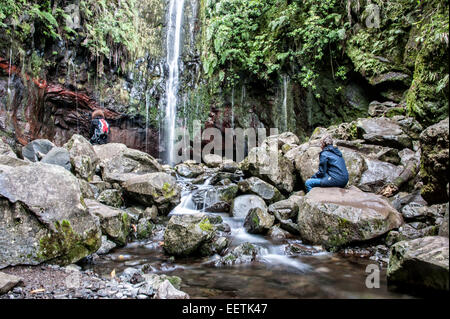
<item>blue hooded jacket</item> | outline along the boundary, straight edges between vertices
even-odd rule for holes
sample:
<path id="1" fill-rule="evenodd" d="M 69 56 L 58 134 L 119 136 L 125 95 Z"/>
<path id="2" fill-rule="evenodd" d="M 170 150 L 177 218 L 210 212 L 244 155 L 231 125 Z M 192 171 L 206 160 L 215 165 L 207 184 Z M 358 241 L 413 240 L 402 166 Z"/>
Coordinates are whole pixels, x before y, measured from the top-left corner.
<path id="1" fill-rule="evenodd" d="M 345 162 L 341 152 L 338 148 L 328 145 L 321 151 L 320 156 L 319 171 L 310 178 L 321 178 L 321 187 L 344 187 L 348 184 L 349 177 Z"/>

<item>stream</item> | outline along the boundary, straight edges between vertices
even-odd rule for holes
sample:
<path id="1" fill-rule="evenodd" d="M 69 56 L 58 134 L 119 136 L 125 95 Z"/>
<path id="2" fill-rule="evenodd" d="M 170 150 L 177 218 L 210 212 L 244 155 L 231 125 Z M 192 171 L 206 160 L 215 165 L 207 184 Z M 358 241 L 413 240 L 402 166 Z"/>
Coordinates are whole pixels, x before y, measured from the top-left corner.
<path id="1" fill-rule="evenodd" d="M 161 243 L 164 239 L 164 226 L 157 225 L 151 238 L 145 241 L 135 241 L 122 248 L 116 248 L 106 255 L 100 256 L 94 264 L 85 265 L 85 269 L 90 269 L 102 276 L 109 277 L 113 269 L 118 275 L 127 267 L 143 267 L 148 272 L 173 276 L 178 276 L 182 279 L 181 290 L 189 294 L 191 298 L 262 298 L 274 298 L 278 299 L 303 298 L 410 298 L 410 296 L 389 291 L 387 286 L 385 266 L 380 268 L 380 288 L 366 288 L 366 267 L 375 262 L 367 258 L 347 257 L 325 251 L 319 246 L 304 245 L 298 238 L 274 239 L 268 236 L 248 234 L 243 226 L 244 220 L 232 217 L 226 213 L 210 213 L 220 215 L 231 230 L 231 248 L 248 241 L 265 248 L 265 253 L 260 260 L 249 264 L 241 264 L 230 266 L 214 266 L 214 261 L 220 256 L 176 258 L 165 255 Z M 183 188 L 180 204 L 167 217 L 177 214 L 192 214 L 204 211 L 209 205 L 206 201 L 214 200 L 214 186 L 209 185 L 211 179 L 206 179 L 203 185 L 192 185 L 190 179 L 179 178 L 178 182 Z M 204 198 L 203 203 L 194 202 L 195 196 L 201 194 Z M 295 247 L 302 253 L 293 253 L 290 247 Z"/>

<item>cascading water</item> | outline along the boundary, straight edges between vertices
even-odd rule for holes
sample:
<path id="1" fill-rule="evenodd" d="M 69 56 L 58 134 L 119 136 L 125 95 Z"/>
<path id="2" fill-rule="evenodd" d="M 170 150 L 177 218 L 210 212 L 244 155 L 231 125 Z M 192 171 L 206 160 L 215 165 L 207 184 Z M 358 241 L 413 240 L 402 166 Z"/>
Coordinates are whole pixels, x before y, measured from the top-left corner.
<path id="1" fill-rule="evenodd" d="M 169 76 L 166 85 L 166 97 L 165 120 L 165 135 L 166 157 L 167 163 L 171 165 L 174 164 L 174 153 L 175 133 L 177 106 L 177 98 L 179 83 L 179 61 L 181 50 L 181 35 L 184 4 L 184 0 L 170 0 L 168 20 L 167 41 L 167 57 L 166 61 L 169 68 Z"/>
<path id="2" fill-rule="evenodd" d="M 288 81 L 288 77 L 289 76 L 285 75 L 283 77 L 283 102 L 282 106 L 283 126 L 283 130 L 284 132 L 288 131 L 287 118 L 287 103 L 288 85 L 289 85 Z"/>

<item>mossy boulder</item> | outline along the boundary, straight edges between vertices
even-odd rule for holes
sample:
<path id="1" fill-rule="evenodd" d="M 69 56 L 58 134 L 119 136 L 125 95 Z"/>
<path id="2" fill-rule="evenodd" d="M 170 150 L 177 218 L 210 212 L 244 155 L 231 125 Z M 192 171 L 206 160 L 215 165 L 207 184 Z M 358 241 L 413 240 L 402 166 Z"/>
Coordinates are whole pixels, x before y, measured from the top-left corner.
<path id="1" fill-rule="evenodd" d="M 380 196 L 369 193 L 365 193 L 356 188 L 346 189 L 331 187 L 333 188 L 314 188 L 304 197 L 299 205 L 299 211 L 297 221 L 300 233 L 302 238 L 307 241 L 314 244 L 321 244 L 329 250 L 335 250 L 350 243 L 366 241 L 380 236 L 393 229 L 400 227 L 403 223 L 402 216 L 384 199 Z"/>
<path id="2" fill-rule="evenodd" d="M 29 165 L 17 167 L 0 166 L 0 238 L 7 238 L 7 241 L 0 241 L 0 268 L 21 264 L 35 265 L 45 261 L 60 264 L 68 264 L 76 262 L 84 257 L 97 251 L 101 244 L 101 233 L 99 221 L 85 207 L 78 179 L 65 169 L 59 166 L 40 163 L 33 163 Z"/>
<path id="3" fill-rule="evenodd" d="M 120 190 L 112 189 L 107 189 L 103 191 L 98 195 L 97 199 L 99 202 L 108 206 L 117 207 L 115 208 L 120 208 L 123 204 L 122 192 Z"/>
<path id="4" fill-rule="evenodd" d="M 387 273 L 388 284 L 408 288 L 428 289 L 445 291 L 449 291 L 449 240 L 447 237 L 435 236 L 421 238 L 407 241 L 402 241 L 397 243 L 391 247 L 390 255 Z"/>
<path id="5" fill-rule="evenodd" d="M 228 245 L 228 241 L 220 240 L 220 226 L 223 222 L 221 218 L 214 217 L 203 213 L 188 215 L 175 215 L 171 217 L 164 234 L 164 249 L 167 254 L 177 256 L 204 255 L 212 255 L 216 253 L 220 253 Z"/>
<path id="6" fill-rule="evenodd" d="M 421 192 L 422 197 L 430 204 L 448 202 L 449 198 L 447 190 L 447 186 L 449 182 L 449 118 L 448 118 L 440 122 L 425 129 L 420 136 L 420 139 L 422 150 L 420 174 L 422 178 L 424 186 Z"/>
<path id="7" fill-rule="evenodd" d="M 95 215 L 100 219 L 100 223 L 102 231 L 109 239 L 118 245 L 123 246 L 127 243 L 127 238 L 130 232 L 130 220 L 127 213 L 125 211 L 104 205 L 94 200 L 85 199 L 85 202 L 91 214 Z"/>
<path id="8" fill-rule="evenodd" d="M 265 233 L 274 225 L 275 217 L 264 210 L 260 208 L 252 208 L 245 219 L 244 224 L 244 228 L 250 233 L 257 234 L 261 233 Z"/>
<path id="9" fill-rule="evenodd" d="M 137 202 L 145 206 L 149 206 L 156 205 L 160 213 L 167 214 L 180 202 L 180 191 L 179 187 L 176 183 L 176 179 L 172 176 L 161 172 L 156 173 L 152 173 L 136 176 L 129 179 L 123 184 L 124 194 L 129 200 Z"/>

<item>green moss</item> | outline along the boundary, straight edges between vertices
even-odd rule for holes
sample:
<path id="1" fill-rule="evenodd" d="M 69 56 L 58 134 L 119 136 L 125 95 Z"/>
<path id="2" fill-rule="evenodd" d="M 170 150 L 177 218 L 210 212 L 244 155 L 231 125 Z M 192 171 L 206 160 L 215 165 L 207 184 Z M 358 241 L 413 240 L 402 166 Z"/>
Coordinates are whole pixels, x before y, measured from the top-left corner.
<path id="1" fill-rule="evenodd" d="M 164 198 L 168 199 L 174 197 L 175 195 L 175 189 L 176 188 L 172 187 L 170 183 L 167 182 L 163 184 L 162 191 Z"/>
<path id="2" fill-rule="evenodd" d="M 69 264 L 75 262 L 91 253 L 96 251 L 100 245 L 100 233 L 94 230 L 86 234 L 84 237 L 74 231 L 69 221 L 67 220 L 63 220 L 60 222 L 55 222 L 55 231 L 50 231 L 40 239 L 39 251 L 37 255 L 39 259 L 43 261 L 48 260 L 53 260 L 58 263 L 63 264 Z"/>
<path id="3" fill-rule="evenodd" d="M 214 230 L 214 227 L 210 222 L 208 218 L 204 218 L 199 224 L 199 226 L 202 231 L 211 232 Z"/>

